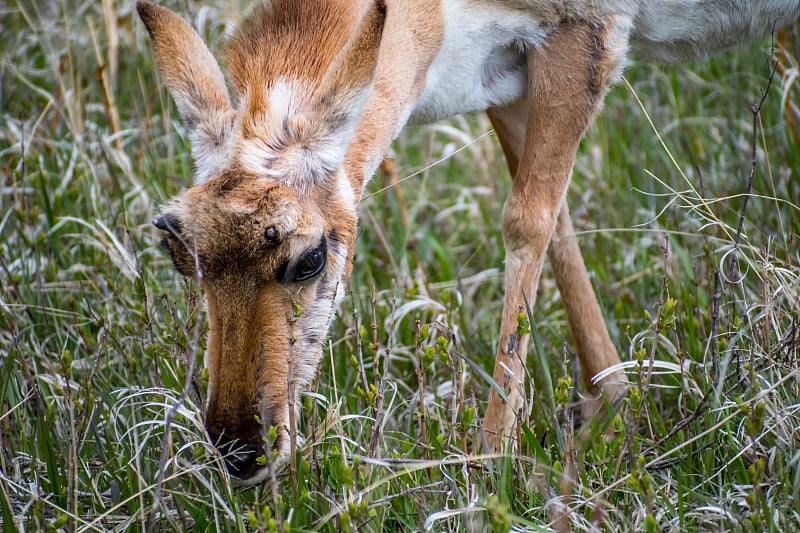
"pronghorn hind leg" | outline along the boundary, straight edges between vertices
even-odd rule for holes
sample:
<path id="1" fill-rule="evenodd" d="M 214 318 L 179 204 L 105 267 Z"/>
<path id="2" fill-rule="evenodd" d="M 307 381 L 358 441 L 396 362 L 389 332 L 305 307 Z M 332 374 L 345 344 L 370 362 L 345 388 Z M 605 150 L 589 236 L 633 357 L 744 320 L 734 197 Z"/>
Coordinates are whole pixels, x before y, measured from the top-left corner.
<path id="1" fill-rule="evenodd" d="M 619 371 L 605 378 L 597 385 L 592 384 L 592 378 L 600 372 L 621 362 L 611 339 L 585 265 L 572 224 L 566 200 L 562 205 L 553 238 L 548 249 L 548 256 L 554 272 L 557 285 L 566 309 L 587 397 L 583 405 L 583 417 L 587 419 L 602 409 L 606 402 L 612 404 L 624 396 L 628 388 L 628 382 L 624 372 Z"/>
<path id="2" fill-rule="evenodd" d="M 508 138 L 502 142 L 512 168 L 518 162 L 510 193 L 504 208 L 502 221 L 506 255 L 506 290 L 494 379 L 505 390 L 506 399 L 491 389 L 484 425 L 490 448 L 501 450 L 508 437 L 513 436 L 518 417 L 525 404 L 524 395 L 525 362 L 529 335 L 517 335 L 518 315 L 526 300 L 533 305 L 545 254 L 559 219 L 577 148 L 585 130 L 601 106 L 606 90 L 618 75 L 626 51 L 627 30 L 617 19 L 608 19 L 605 24 L 576 22 L 563 25 L 553 32 L 541 48 L 528 47 L 527 121 L 521 157 L 515 157 Z M 567 261 L 581 256 L 576 245 L 567 238 L 564 242 L 567 254 L 556 253 L 556 268 L 570 266 L 584 270 L 578 277 L 586 276 L 582 260 L 578 266 Z M 519 132 L 520 125 L 502 121 L 502 111 L 496 111 L 492 116 L 503 139 L 504 131 Z M 619 361 L 609 339 L 610 350 L 603 355 L 602 368 Z M 568 290 L 565 299 L 576 297 L 576 291 L 588 289 L 592 296 L 582 298 L 594 300 L 588 278 L 573 291 Z M 598 308 L 590 313 L 595 322 L 590 326 L 593 330 L 599 325 L 606 330 Z M 568 214 L 564 206 L 564 219 L 571 233 Z"/>

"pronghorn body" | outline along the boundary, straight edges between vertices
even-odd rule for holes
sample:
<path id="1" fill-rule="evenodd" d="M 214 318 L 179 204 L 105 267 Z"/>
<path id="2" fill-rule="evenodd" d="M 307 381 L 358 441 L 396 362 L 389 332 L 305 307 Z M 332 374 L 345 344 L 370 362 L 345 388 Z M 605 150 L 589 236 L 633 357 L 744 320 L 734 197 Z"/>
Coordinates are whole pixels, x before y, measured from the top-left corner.
<path id="1" fill-rule="evenodd" d="M 267 470 L 258 465 L 266 426 L 277 425 L 280 462 L 288 458 L 290 426 L 300 390 L 314 377 L 330 322 L 349 278 L 356 231 L 357 203 L 390 144 L 407 122 L 425 122 L 473 110 L 488 110 L 515 179 L 501 219 L 506 247 L 506 293 L 494 379 L 506 392 L 505 399 L 492 390 L 484 426 L 490 445 L 498 449 L 511 433 L 524 400 L 522 395 L 527 335 L 517 336 L 517 315 L 525 300 L 532 304 L 545 253 L 549 255 L 566 307 L 587 389 L 599 399 L 613 400 L 625 392 L 625 376 L 615 373 L 593 387 L 590 378 L 620 361 L 609 337 L 573 234 L 564 197 L 578 143 L 629 54 L 648 59 L 677 60 L 701 57 L 793 22 L 800 14 L 800 0 L 494 0 L 368 0 L 270 0 L 256 7 L 230 41 L 226 53 L 238 105 L 232 105 L 222 71 L 198 35 L 178 15 L 143 0 L 137 7 L 151 37 L 160 72 L 188 126 L 196 166 L 195 185 L 163 208 L 156 225 L 167 232 L 165 242 L 180 273 L 198 277 L 207 294 L 210 329 L 207 356 L 209 392 L 206 424 L 211 438 L 225 453 L 241 448 L 228 462 L 232 474 L 250 484 L 264 479 Z"/>
<path id="2" fill-rule="evenodd" d="M 409 118 L 410 123 L 428 123 L 466 112 L 486 110 L 516 101 L 525 95 L 526 71 L 524 44 L 542 45 L 552 30 L 554 20 L 599 20 L 608 15 L 617 15 L 623 24 L 630 24 L 629 55 L 635 58 L 672 62 L 704 58 L 732 45 L 761 37 L 791 21 L 798 13 L 797 1 L 665 0 L 581 0 L 556 2 L 531 0 L 489 1 L 451 0 L 441 2 L 444 39 L 427 72 L 425 87 Z"/>

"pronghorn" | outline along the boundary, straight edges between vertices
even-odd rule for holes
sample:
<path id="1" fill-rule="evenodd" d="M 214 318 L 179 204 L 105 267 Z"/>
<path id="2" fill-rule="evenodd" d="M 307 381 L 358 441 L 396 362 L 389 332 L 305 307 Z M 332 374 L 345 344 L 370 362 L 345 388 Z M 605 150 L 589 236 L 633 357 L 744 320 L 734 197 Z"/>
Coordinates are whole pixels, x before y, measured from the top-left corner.
<path id="1" fill-rule="evenodd" d="M 258 483 L 268 475 L 262 460 L 266 427 L 276 426 L 279 464 L 289 456 L 289 427 L 299 394 L 316 373 L 326 335 L 350 275 L 356 233 L 357 207 L 366 185 L 394 139 L 407 123 L 427 122 L 469 111 L 487 110 L 514 178 L 501 218 L 506 252 L 506 288 L 494 377 L 506 394 L 491 390 L 483 427 L 490 447 L 499 450 L 511 435 L 524 400 L 522 385 L 528 338 L 517 334 L 518 312 L 533 302 L 545 254 L 549 256 L 567 312 L 587 393 L 596 398 L 595 407 L 624 395 L 627 381 L 620 371 L 594 386 L 590 378 L 620 361 L 608 333 L 572 230 L 565 196 L 578 144 L 603 102 L 607 89 L 618 79 L 628 56 L 669 62 L 702 57 L 728 46 L 768 34 L 800 17 L 800 0 L 265 0 L 255 6 L 227 43 L 225 55 L 236 100 L 232 101 L 222 71 L 199 35 L 179 16 L 165 8 L 140 0 L 137 10 L 150 35 L 158 69 L 187 126 L 195 168 L 194 185 L 161 208 L 157 221 L 178 272 L 198 279 L 206 294 L 210 328 L 206 357 L 209 374 L 206 425 L 210 439 L 226 454 L 229 472 L 244 483 Z"/>

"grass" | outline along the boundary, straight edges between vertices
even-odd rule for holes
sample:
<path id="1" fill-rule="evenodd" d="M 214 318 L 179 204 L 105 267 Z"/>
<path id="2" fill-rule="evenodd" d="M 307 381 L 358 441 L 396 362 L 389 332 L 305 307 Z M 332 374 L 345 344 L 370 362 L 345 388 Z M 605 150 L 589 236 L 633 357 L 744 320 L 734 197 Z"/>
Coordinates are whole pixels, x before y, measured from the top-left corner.
<path id="1" fill-rule="evenodd" d="M 528 361 L 538 394 L 522 434 L 522 456 L 476 457 L 502 302 L 502 238 L 497 220 L 510 182 L 484 116 L 470 116 L 405 132 L 392 149 L 399 184 L 380 174 L 365 201 L 350 296 L 338 314 L 317 383 L 304 399 L 298 469 L 258 488 L 233 488 L 203 432 L 201 359 L 206 325 L 197 285 L 174 277 L 150 223 L 157 205 L 188 184 L 191 164 L 174 108 L 157 79 L 145 35 L 129 3 L 21 0 L 0 4 L 0 293 L 0 520 L 6 530 L 437 531 L 645 530 L 791 531 L 800 528 L 800 434 L 798 363 L 800 328 L 800 155 L 797 27 L 786 34 L 772 86 L 767 70 L 768 40 L 723 55 L 706 64 L 630 67 L 580 148 L 569 198 L 581 244 L 612 333 L 636 387 L 608 423 L 585 440 L 574 427 L 570 406 L 579 400 L 571 339 L 552 276 L 546 271 L 532 315 L 536 345 Z M 244 3 L 213 1 L 202 7 L 192 2 L 166 2 L 185 13 L 187 6 L 207 39 L 215 43 Z M 382 429 L 374 451 L 369 445 L 377 423 Z M 379 394 L 383 403 L 382 418 L 374 419 Z M 755 117 L 751 108 L 768 93 Z"/>

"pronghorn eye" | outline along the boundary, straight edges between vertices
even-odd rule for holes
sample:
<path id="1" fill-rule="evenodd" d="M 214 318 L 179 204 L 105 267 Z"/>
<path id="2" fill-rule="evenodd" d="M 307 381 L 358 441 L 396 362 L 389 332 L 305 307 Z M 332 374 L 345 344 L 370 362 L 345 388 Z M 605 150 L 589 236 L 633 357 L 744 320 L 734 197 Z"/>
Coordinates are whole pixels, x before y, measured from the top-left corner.
<path id="1" fill-rule="evenodd" d="M 320 274 L 326 265 L 327 259 L 327 249 L 326 240 L 323 238 L 322 242 L 315 248 L 305 253 L 300 259 L 295 267 L 293 277 L 295 282 L 300 282 L 309 280 Z"/>

